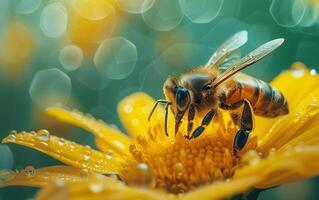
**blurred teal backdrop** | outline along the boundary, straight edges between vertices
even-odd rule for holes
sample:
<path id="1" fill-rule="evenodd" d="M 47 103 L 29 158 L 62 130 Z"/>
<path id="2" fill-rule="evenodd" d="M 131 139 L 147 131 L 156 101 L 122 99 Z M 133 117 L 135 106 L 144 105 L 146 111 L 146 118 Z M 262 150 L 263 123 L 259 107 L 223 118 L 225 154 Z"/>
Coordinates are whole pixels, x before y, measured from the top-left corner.
<path id="1" fill-rule="evenodd" d="M 82 130 L 63 125 L 43 114 L 43 107 L 58 104 L 81 110 L 118 127 L 125 132 L 119 121 L 116 111 L 117 102 L 133 91 L 145 91 L 155 98 L 163 98 L 162 85 L 168 74 L 178 74 L 206 62 L 218 44 L 236 32 L 245 29 L 249 32 L 249 43 L 241 50 L 244 54 L 261 44 L 272 39 L 282 37 L 286 39 L 284 45 L 268 57 L 246 70 L 248 74 L 263 80 L 269 81 L 283 70 L 287 69 L 294 61 L 300 61 L 312 68 L 319 70 L 319 17 L 318 2 L 314 0 L 214 0 L 210 1 L 200 0 L 126 0 L 65 0 L 0 0 L 0 140 L 13 130 L 28 131 L 46 128 L 53 133 L 83 144 L 94 145 L 93 135 L 84 134 Z M 21 170 L 30 164 L 36 168 L 51 165 L 60 163 L 39 152 L 16 145 L 0 145 L 0 168 Z M 319 178 L 307 181 L 278 187 L 263 193 L 259 199 L 318 199 Z M 34 196 L 36 189 L 20 187 L 0 188 L 0 200 L 11 199 L 28 199 Z"/>

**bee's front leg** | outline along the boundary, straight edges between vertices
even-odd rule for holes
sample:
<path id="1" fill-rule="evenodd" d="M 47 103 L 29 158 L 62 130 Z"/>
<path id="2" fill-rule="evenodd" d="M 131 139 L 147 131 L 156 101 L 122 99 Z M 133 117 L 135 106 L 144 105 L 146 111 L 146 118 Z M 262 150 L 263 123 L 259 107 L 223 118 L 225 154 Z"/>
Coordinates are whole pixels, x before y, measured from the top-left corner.
<path id="1" fill-rule="evenodd" d="M 236 153 L 241 150 L 246 144 L 248 140 L 249 134 L 252 131 L 253 127 L 253 118 L 252 109 L 250 104 L 248 100 L 243 99 L 231 105 L 228 105 L 224 103 L 221 103 L 220 106 L 222 109 L 229 110 L 235 110 L 240 107 L 243 106 L 242 110 L 240 115 L 234 118 L 233 117 L 234 121 L 239 127 L 240 128 L 236 134 L 233 144 L 234 154 L 238 154 Z"/>
<path id="2" fill-rule="evenodd" d="M 207 125 L 211 122 L 213 118 L 216 114 L 216 109 L 211 109 L 204 117 L 202 120 L 201 125 L 195 129 L 191 135 L 192 136 L 186 137 L 189 139 L 196 138 L 202 134 L 202 133 L 205 129 Z"/>

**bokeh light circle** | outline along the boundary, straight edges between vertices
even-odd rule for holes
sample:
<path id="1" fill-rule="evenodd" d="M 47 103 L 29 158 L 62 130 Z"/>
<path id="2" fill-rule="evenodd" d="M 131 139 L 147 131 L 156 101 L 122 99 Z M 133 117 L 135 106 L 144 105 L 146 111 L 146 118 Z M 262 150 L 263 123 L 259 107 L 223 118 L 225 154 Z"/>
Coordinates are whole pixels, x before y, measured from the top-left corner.
<path id="1" fill-rule="evenodd" d="M 66 104 L 71 94 L 72 89 L 71 85 L 71 81 L 69 77 L 65 73 L 58 69 L 53 68 L 51 69 L 47 69 L 38 71 L 35 75 L 31 83 L 29 90 L 29 94 L 34 103 L 40 106 L 50 106 L 58 104 Z"/>
<path id="2" fill-rule="evenodd" d="M 195 0 L 197 1 L 191 0 L 179 0 L 182 9 L 186 17 L 187 17 L 194 23 L 208 23 L 210 22 L 218 16 L 222 7 L 224 0 Z"/>
<path id="3" fill-rule="evenodd" d="M 299 26 L 306 27 L 312 26 L 313 25 L 317 22 L 319 15 L 319 10 L 318 6 L 313 6 L 307 5 L 309 6 L 306 6 L 304 15 L 303 16 L 300 22 L 299 21 Z"/>
<path id="4" fill-rule="evenodd" d="M 83 53 L 82 49 L 75 45 L 68 45 L 61 49 L 60 53 L 59 54 L 59 60 L 61 64 L 65 69 L 70 70 L 74 70 L 80 67 L 83 61 Z"/>
<path id="5" fill-rule="evenodd" d="M 293 27 L 297 25 L 298 25 L 305 13 L 306 6 L 304 1 L 302 0 L 272 0 L 272 2 L 270 8 L 270 13 L 278 25 L 285 27 Z"/>
<path id="6" fill-rule="evenodd" d="M 15 8 L 16 13 L 21 14 L 30 14 L 34 12 L 38 9 L 40 8 L 42 1 L 43 0 L 20 0 L 18 4 L 16 6 L 16 10 Z"/>
<path id="7" fill-rule="evenodd" d="M 147 11 L 141 14 L 146 24 L 150 27 L 155 30 L 162 31 L 168 31 L 173 29 L 178 26 L 181 22 L 184 14 L 183 13 L 180 6 L 179 1 L 175 0 L 174 1 L 170 0 L 157 0 L 151 8 Z"/>
<path id="8" fill-rule="evenodd" d="M 134 69 L 137 61 L 137 50 L 135 45 L 124 37 L 116 37 L 114 38 L 108 39 L 102 42 L 98 48 L 94 56 L 93 60 L 96 67 L 101 74 L 106 77 L 110 79 L 123 79 L 130 75 Z"/>
<path id="9" fill-rule="evenodd" d="M 115 8 L 108 1 L 102 0 L 72 0 L 70 5 L 69 14 L 70 18 L 68 26 L 68 31 L 71 41 L 82 49 L 86 53 L 92 53 L 95 51 L 98 44 L 99 43 L 109 37 L 109 36 L 113 31 L 117 21 L 117 17 Z"/>
<path id="10" fill-rule="evenodd" d="M 140 14 L 147 11 L 148 10 L 154 5 L 155 1 L 156 0 L 117 0 L 117 3 L 118 5 L 123 11 L 134 14 Z"/>
<path id="11" fill-rule="evenodd" d="M 77 14 L 83 17 L 84 18 L 91 20 L 100 20 L 105 18 L 109 15 L 110 15 L 114 12 L 114 8 L 104 1 L 100 0 L 94 0 L 96 1 L 88 0 L 73 0 L 72 3 L 73 6 L 77 12 Z"/>
<path id="12" fill-rule="evenodd" d="M 54 2 L 47 5 L 42 11 L 40 18 L 40 27 L 43 33 L 48 37 L 53 38 L 57 38 L 61 36 L 65 33 L 67 27 L 67 23 L 68 19 L 66 9 L 62 4 L 58 2 Z"/>

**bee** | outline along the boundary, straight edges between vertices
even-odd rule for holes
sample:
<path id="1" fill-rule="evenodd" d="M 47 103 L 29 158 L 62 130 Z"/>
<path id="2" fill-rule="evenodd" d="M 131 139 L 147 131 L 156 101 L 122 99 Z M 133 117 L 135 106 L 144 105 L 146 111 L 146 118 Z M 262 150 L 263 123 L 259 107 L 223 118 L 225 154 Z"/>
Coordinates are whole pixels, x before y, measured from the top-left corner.
<path id="1" fill-rule="evenodd" d="M 247 41 L 247 31 L 240 31 L 222 43 L 212 55 L 206 64 L 197 68 L 178 77 L 169 77 L 163 85 L 163 89 L 166 99 L 162 100 L 157 100 L 150 114 L 149 119 L 159 103 L 165 104 L 165 133 L 168 137 L 167 128 L 167 119 L 169 105 L 175 117 L 175 135 L 177 133 L 183 117 L 187 114 L 187 139 L 193 139 L 199 137 L 213 118 L 218 118 L 219 109 L 230 111 L 233 121 L 240 128 L 235 136 L 233 143 L 233 148 L 236 153 L 244 147 L 248 140 L 249 134 L 253 129 L 253 113 L 260 116 L 272 118 L 289 113 L 288 105 L 287 101 L 281 92 L 264 81 L 260 80 L 239 72 L 249 66 L 255 63 L 269 54 L 281 45 L 285 40 L 281 38 L 270 41 L 260 46 L 242 58 L 240 56 L 240 47 L 244 45 Z M 193 131 L 193 122 L 195 114 L 202 117 L 201 125 Z"/>

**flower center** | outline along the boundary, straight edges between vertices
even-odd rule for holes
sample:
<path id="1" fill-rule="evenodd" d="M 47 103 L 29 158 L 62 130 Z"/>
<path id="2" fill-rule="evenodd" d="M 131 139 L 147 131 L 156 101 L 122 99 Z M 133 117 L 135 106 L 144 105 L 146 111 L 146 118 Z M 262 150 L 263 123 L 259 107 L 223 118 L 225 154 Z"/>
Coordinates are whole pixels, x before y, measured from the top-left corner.
<path id="1" fill-rule="evenodd" d="M 238 165 L 241 154 L 234 155 L 232 146 L 234 137 L 238 130 L 231 124 L 226 127 L 224 126 L 207 127 L 204 134 L 197 138 L 189 140 L 184 138 L 182 133 L 179 133 L 175 139 L 167 139 L 164 134 L 161 127 L 151 127 L 148 135 L 143 137 L 138 137 L 136 144 L 131 146 L 131 152 L 137 163 L 142 163 L 146 164 L 155 180 L 154 187 L 162 189 L 174 193 L 180 193 L 188 191 L 196 187 L 210 183 L 219 180 L 224 180 L 232 177 L 236 168 Z M 133 183 L 138 179 L 144 176 L 139 173 L 137 168 L 130 166 L 126 172 L 128 183 L 133 180 L 131 176 L 135 176 Z M 244 148 L 245 152 L 250 149 Z M 148 172 L 143 174 L 147 177 Z M 151 180 L 148 176 L 147 180 Z"/>

